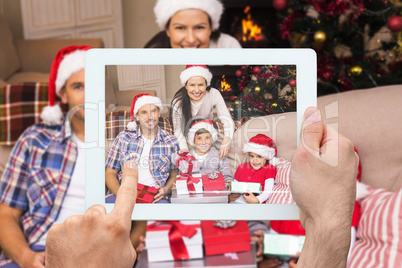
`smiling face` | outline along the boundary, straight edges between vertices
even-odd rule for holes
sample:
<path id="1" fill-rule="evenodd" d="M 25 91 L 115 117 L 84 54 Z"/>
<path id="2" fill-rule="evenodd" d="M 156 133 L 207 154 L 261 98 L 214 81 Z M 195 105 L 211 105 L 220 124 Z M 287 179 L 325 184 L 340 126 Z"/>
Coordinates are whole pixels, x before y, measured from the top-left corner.
<path id="1" fill-rule="evenodd" d="M 266 163 L 267 159 L 257 154 L 250 152 L 249 153 L 249 160 L 251 165 L 254 170 L 258 170 L 262 168 Z"/>
<path id="2" fill-rule="evenodd" d="M 171 47 L 174 48 L 208 48 L 209 44 L 210 36 L 212 31 L 208 14 L 202 10 L 196 9 L 184 9 L 186 10 L 181 10 L 171 17 L 169 25 L 166 29 L 166 33 L 170 39 Z"/>
<path id="3" fill-rule="evenodd" d="M 61 89 L 60 94 L 61 100 L 64 104 L 68 103 L 68 107 L 71 115 L 73 115 L 73 119 L 77 119 L 83 122 L 85 118 L 85 112 L 84 108 L 85 98 L 85 70 L 84 69 L 72 74 L 66 82 L 65 86 Z"/>
<path id="4" fill-rule="evenodd" d="M 156 129 L 158 125 L 158 121 L 160 116 L 160 112 L 158 107 L 153 104 L 146 104 L 139 109 L 138 112 L 135 117 L 138 122 L 139 120 L 139 125 L 141 129 L 141 132 L 150 131 L 152 131 Z"/>
<path id="5" fill-rule="evenodd" d="M 195 152 L 199 155 L 203 155 L 207 154 L 212 146 L 212 137 L 210 133 L 209 132 L 205 132 L 205 133 L 198 134 L 196 133 L 194 138 Z"/>
<path id="6" fill-rule="evenodd" d="M 196 76 L 189 78 L 188 80 L 185 86 L 185 87 L 187 91 L 188 95 L 192 100 L 197 101 L 201 100 L 204 96 L 206 92 L 207 85 L 206 81 L 204 77 Z"/>

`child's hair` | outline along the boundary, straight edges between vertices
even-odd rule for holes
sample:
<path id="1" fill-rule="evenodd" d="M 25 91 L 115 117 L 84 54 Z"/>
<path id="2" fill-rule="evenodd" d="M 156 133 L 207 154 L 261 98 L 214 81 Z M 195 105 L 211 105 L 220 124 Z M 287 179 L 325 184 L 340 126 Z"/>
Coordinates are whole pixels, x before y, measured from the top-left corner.
<path id="1" fill-rule="evenodd" d="M 195 136 L 200 135 L 205 133 L 209 133 L 211 135 L 209 131 L 203 128 L 201 129 L 199 129 L 195 134 Z"/>

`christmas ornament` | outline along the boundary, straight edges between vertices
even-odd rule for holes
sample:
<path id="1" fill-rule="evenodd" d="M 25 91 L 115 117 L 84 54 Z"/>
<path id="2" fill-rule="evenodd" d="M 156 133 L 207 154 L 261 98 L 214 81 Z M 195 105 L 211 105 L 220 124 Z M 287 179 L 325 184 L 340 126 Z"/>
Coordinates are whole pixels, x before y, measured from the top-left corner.
<path id="1" fill-rule="evenodd" d="M 230 99 L 232 101 L 237 97 L 235 96 L 231 96 Z"/>
<path id="2" fill-rule="evenodd" d="M 387 22 L 387 27 L 393 32 L 395 32 L 402 31 L 402 17 L 397 15 L 390 16 Z"/>
<path id="3" fill-rule="evenodd" d="M 257 86 L 257 87 L 254 88 L 254 92 L 257 97 L 260 93 L 261 91 L 261 88 Z"/>
<path id="4" fill-rule="evenodd" d="M 237 99 L 234 103 L 236 106 L 239 105 L 239 101 Z"/>
<path id="5" fill-rule="evenodd" d="M 272 108 L 276 108 L 277 107 L 277 103 L 272 103 L 271 106 Z"/>
<path id="6" fill-rule="evenodd" d="M 325 32 L 321 31 L 317 31 L 316 33 L 315 31 L 314 38 L 315 42 L 319 44 L 321 44 L 325 42 L 326 40 L 326 36 Z"/>
<path id="7" fill-rule="evenodd" d="M 355 66 L 351 68 L 350 71 L 351 74 L 356 77 L 359 76 L 360 76 L 361 72 L 362 72 L 362 68 L 359 66 Z"/>
<path id="8" fill-rule="evenodd" d="M 285 10 L 287 6 L 287 0 L 273 0 L 273 6 L 276 10 L 281 11 Z"/>
<path id="9" fill-rule="evenodd" d="M 242 75 L 242 71 L 240 70 L 236 70 L 235 74 L 237 77 L 241 77 Z"/>
<path id="10" fill-rule="evenodd" d="M 291 87 L 295 87 L 296 85 L 296 80 L 295 79 L 291 79 L 289 82 L 289 84 Z"/>
<path id="11" fill-rule="evenodd" d="M 252 67 L 254 68 L 252 69 L 254 74 L 257 74 L 261 72 L 261 68 L 258 66 L 254 66 L 256 67 Z"/>

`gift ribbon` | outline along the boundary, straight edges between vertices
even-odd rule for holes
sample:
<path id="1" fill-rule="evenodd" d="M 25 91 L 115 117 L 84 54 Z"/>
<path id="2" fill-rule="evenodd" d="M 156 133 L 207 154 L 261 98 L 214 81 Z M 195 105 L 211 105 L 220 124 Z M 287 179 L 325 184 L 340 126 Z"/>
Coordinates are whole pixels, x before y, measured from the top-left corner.
<path id="1" fill-rule="evenodd" d="M 193 226 L 180 223 L 180 221 L 156 221 L 156 222 L 148 226 L 146 230 L 152 231 L 158 224 L 163 223 L 170 225 L 169 232 L 168 231 L 170 249 L 172 253 L 174 260 L 178 260 L 185 259 L 189 260 L 190 258 L 185 244 L 182 237 L 192 238 L 197 232 L 196 228 Z"/>
<path id="2" fill-rule="evenodd" d="M 179 167 L 179 165 L 180 161 L 184 160 L 184 161 L 188 162 L 189 166 L 187 172 L 187 173 L 191 173 L 193 168 L 193 163 L 190 161 L 196 160 L 194 156 L 188 155 L 188 152 L 184 152 L 182 153 L 178 153 L 179 157 L 180 156 L 176 161 L 176 166 Z"/>
<path id="3" fill-rule="evenodd" d="M 147 190 L 151 187 L 149 186 L 143 185 L 143 188 L 141 189 L 136 188 L 138 189 L 136 190 L 140 190 L 140 192 L 137 196 L 137 198 L 136 202 L 138 203 L 142 203 L 141 200 L 146 194 L 154 196 L 157 194 L 155 193 Z"/>
<path id="4" fill-rule="evenodd" d="M 197 184 L 200 180 L 200 178 L 198 177 L 194 177 L 189 174 L 184 173 L 180 172 L 180 176 L 183 177 L 187 178 L 187 188 L 190 194 L 196 194 L 196 190 L 194 184 L 194 183 Z"/>

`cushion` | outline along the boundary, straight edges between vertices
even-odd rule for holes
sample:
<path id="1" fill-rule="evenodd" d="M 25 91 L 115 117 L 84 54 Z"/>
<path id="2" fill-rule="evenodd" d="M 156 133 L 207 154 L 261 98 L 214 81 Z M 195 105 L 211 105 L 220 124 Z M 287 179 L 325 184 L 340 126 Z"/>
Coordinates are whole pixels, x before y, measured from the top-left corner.
<path id="1" fill-rule="evenodd" d="M 290 182 L 290 178 L 291 162 L 285 160 L 285 161 L 281 163 L 276 166 L 277 172 L 275 179 L 275 183 L 273 188 L 273 192 L 267 203 L 272 204 L 295 203 L 292 197 L 289 184 Z"/>
<path id="2" fill-rule="evenodd" d="M 11 76 L 7 81 L 8 84 L 14 84 L 27 82 L 31 82 L 33 83 L 38 82 L 47 83 L 49 80 L 49 74 L 36 72 L 19 72 L 21 73 L 17 73 Z"/>
<path id="3" fill-rule="evenodd" d="M 393 192 L 382 189 L 373 190 L 369 196 L 364 199 L 361 205 L 361 216 L 357 233 L 357 240 L 351 254 L 349 266 L 353 268 L 401 267 L 402 261 L 402 187 L 397 192 Z"/>
<path id="4" fill-rule="evenodd" d="M 13 38 L 10 30 L 1 12 L 0 13 L 0 34 L 1 38 L 0 47 L 0 79 L 7 80 L 13 73 L 17 72 L 20 68 L 20 63 L 18 55 L 13 43 Z"/>

